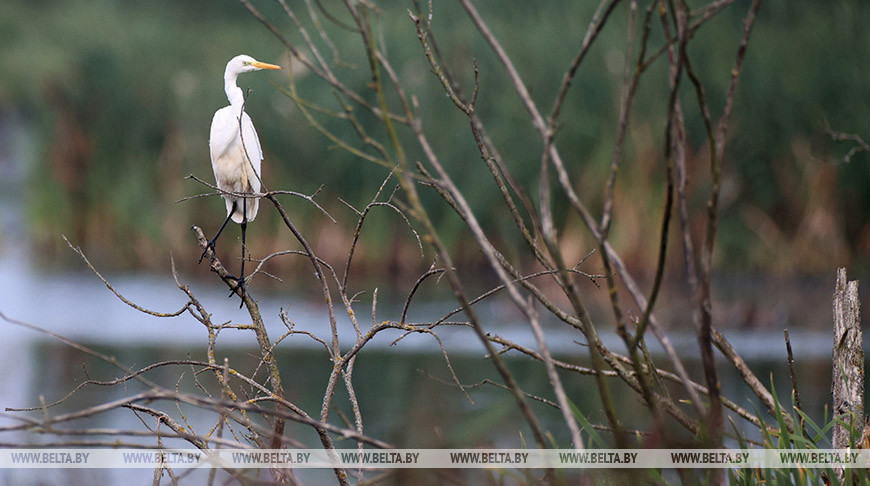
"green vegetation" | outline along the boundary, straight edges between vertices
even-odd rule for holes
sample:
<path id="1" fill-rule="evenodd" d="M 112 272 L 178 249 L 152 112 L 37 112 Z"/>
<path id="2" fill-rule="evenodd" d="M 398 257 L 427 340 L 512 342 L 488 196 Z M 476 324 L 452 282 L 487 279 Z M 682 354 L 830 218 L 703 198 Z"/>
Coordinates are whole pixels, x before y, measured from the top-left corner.
<path id="1" fill-rule="evenodd" d="M 33 148 L 25 199 L 36 244 L 46 256 L 68 256 L 58 235 L 64 232 L 107 265 L 165 268 L 168 248 L 188 265 L 196 252 L 188 226 L 217 227 L 224 207 L 214 196 L 175 204 L 178 199 L 209 190 L 183 177 L 192 173 L 211 181 L 206 138 L 212 113 L 226 103 L 220 78 L 226 61 L 240 52 L 287 65 L 283 46 L 237 2 L 156 2 L 12 0 L 0 4 L 0 116 L 28 127 Z M 864 152 L 845 164 L 838 161 L 851 145 L 832 141 L 824 131 L 826 121 L 835 129 L 869 138 L 870 92 L 867 88 L 870 33 L 862 24 L 870 15 L 870 6 L 858 1 L 829 3 L 804 1 L 765 3 L 756 26 L 737 98 L 726 162 L 718 263 L 733 269 L 807 273 L 837 265 L 867 266 L 870 249 L 870 159 Z M 339 219 L 353 218 L 338 198 L 361 207 L 384 178 L 384 169 L 337 149 L 311 126 L 281 89 L 289 84 L 288 74 L 241 77 L 240 84 L 252 88 L 247 108 L 257 126 L 266 155 L 264 170 L 266 187 L 312 193 L 323 184 L 318 200 Z M 591 52 L 570 93 L 556 140 L 579 184 L 580 197 L 600 197 L 614 136 L 622 74 L 627 8 L 621 6 Z M 455 2 L 435 2 L 434 33 L 453 70 L 471 91 L 473 60 L 480 61 L 479 111 L 517 177 L 533 195 L 540 147 L 522 106 L 490 51 Z M 656 251 L 644 235 L 656 234 L 663 196 L 662 154 L 655 152 L 664 131 L 666 67 L 662 60 L 641 84 L 619 182 L 613 241 L 628 262 L 647 265 Z M 575 54 L 593 4 L 561 0 L 553 2 L 479 2 L 481 10 L 516 63 L 540 106 L 549 107 L 562 74 Z M 488 179 L 461 115 L 447 99 L 425 62 L 404 2 L 381 5 L 379 37 L 403 81 L 419 101 L 422 118 L 444 161 L 467 190 Z M 734 39 L 744 8 L 730 8 L 699 31 L 690 53 L 716 113 L 720 108 L 736 45 L 723 45 L 720 39 Z M 400 257 L 411 241 L 393 242 L 392 234 L 402 231 L 400 222 L 379 216 L 365 234 L 367 265 L 376 270 Z M 338 53 L 333 67 L 364 87 L 368 71 L 356 35 L 324 20 Z M 349 237 L 300 199 L 289 204 L 295 220 L 312 234 L 339 241 Z M 257 253 L 284 248 L 290 243 L 274 239 L 280 231 L 277 219 L 267 210 L 250 229 L 251 244 Z M 333 95 L 298 68 L 292 74 L 300 97 L 328 110 L 341 111 Z M 467 192 L 483 223 L 507 241 L 517 238 L 485 211 L 499 194 L 486 185 Z M 694 108 L 686 110 L 690 136 L 697 151 L 689 160 L 698 181 L 708 167 L 700 118 Z M 446 238 L 460 247 L 467 236 L 453 216 L 442 207 L 432 211 Z M 256 5 L 295 43 L 301 35 L 277 4 Z M 357 147 L 361 144 L 345 122 L 324 116 L 319 121 Z M 570 234 L 576 221 L 562 220 L 563 231 Z M 340 19 L 346 11 L 323 2 Z M 661 33 L 654 29 L 652 45 L 661 45 Z M 333 57 L 332 47 L 321 43 L 324 56 Z"/>

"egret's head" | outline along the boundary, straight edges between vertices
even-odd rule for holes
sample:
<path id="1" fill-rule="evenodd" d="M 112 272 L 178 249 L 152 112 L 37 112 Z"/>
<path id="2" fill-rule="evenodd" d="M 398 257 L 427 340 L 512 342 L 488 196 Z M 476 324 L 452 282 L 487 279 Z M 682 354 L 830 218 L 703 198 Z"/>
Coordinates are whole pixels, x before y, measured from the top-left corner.
<path id="1" fill-rule="evenodd" d="M 277 65 L 260 62 L 247 55 L 239 55 L 229 61 L 226 67 L 225 75 L 237 75 L 242 73 L 267 69 L 279 70 L 282 68 Z"/>

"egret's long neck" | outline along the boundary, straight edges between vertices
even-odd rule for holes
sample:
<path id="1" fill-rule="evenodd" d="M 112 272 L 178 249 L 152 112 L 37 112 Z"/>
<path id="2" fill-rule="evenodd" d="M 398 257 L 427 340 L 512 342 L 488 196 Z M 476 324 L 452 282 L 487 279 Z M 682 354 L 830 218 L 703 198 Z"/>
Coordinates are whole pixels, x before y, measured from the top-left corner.
<path id="1" fill-rule="evenodd" d="M 224 77 L 226 95 L 231 105 L 237 107 L 241 107 L 244 102 L 244 96 L 242 90 L 237 85 L 237 73 L 227 72 Z"/>

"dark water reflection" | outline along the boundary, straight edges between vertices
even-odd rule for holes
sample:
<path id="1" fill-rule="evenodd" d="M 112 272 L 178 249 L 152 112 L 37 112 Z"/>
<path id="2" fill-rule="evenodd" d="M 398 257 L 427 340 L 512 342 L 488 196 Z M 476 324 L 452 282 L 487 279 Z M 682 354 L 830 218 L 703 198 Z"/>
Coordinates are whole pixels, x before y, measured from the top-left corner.
<path id="1" fill-rule="evenodd" d="M 455 385 L 441 353 L 401 352 L 374 350 L 359 354 L 352 377 L 367 433 L 403 448 L 522 447 L 521 436 L 531 438 L 509 392 L 490 385 L 473 386 L 487 379 L 501 383 L 492 363 L 468 352 L 451 355 L 451 365 L 466 388 L 467 396 Z M 38 404 L 40 394 L 49 402 L 59 399 L 87 376 L 96 379 L 110 379 L 121 375 L 116 368 L 61 344 L 43 342 L 34 346 L 33 374 L 21 405 Z M 277 353 L 287 398 L 316 417 L 319 413 L 328 376 L 332 365 L 324 349 L 282 348 Z M 803 409 L 815 420 L 821 420 L 830 399 L 830 364 L 820 361 L 797 363 Z M 156 362 L 190 359 L 205 361 L 203 348 L 172 347 L 120 347 L 95 345 L 100 352 L 121 358 L 134 369 Z M 606 424 L 593 378 L 574 373 L 561 372 L 570 399 L 594 424 Z M 541 363 L 519 356 L 508 356 L 506 362 L 525 392 L 549 400 L 555 400 Z M 89 386 L 55 409 L 53 413 L 71 411 L 145 390 L 145 386 L 132 380 L 125 385 L 112 387 Z M 649 424 L 649 416 L 635 393 L 615 379 L 608 381 L 625 427 L 645 430 Z M 772 377 L 779 398 L 786 405 L 790 404 L 791 382 L 785 362 L 755 359 L 750 365 L 760 379 L 769 384 Z M 171 389 L 178 386 L 179 391 L 201 394 L 190 366 L 174 365 L 149 372 L 147 378 Z M 722 362 L 719 367 L 724 395 L 751 411 L 764 410 L 733 369 Z M 558 445 L 567 448 L 571 442 L 557 411 L 548 405 L 532 399 L 533 408 Z M 219 361 L 226 357 L 233 368 L 250 373 L 257 365 L 256 348 L 233 348 L 217 353 Z M 116 412 L 81 424 L 96 427 L 137 427 L 137 421 Z M 344 387 L 339 385 L 332 415 L 334 424 L 343 426 L 341 417 L 353 418 Z M 197 430 L 203 434 L 214 423 L 211 414 L 184 407 L 185 417 L 193 424 L 202 424 Z M 316 436 L 305 426 L 289 427 L 287 436 L 316 448 Z M 197 381 L 210 392 L 219 394 L 211 374 L 199 374 Z M 181 421 L 180 415 L 171 403 L 154 404 Z M 587 365 L 586 355 L 564 356 L 559 359 Z M 689 370 L 698 370 L 699 363 L 688 361 Z M 257 375 L 261 382 L 266 382 L 262 368 Z M 670 387 L 679 397 L 679 385 Z"/>
<path id="2" fill-rule="evenodd" d="M 398 349 L 375 349 L 361 353 L 356 362 L 353 381 L 364 420 L 365 433 L 403 448 L 517 447 L 531 441 L 531 435 L 508 392 L 488 385 L 467 388 L 468 397 L 454 385 L 441 353 L 409 351 Z M 41 340 L 30 349 L 30 378 L 18 400 L 12 405 L 39 404 L 41 394 L 47 403 L 59 399 L 85 378 L 108 379 L 121 375 L 114 367 L 62 344 Z M 277 355 L 288 399 L 317 417 L 331 364 L 324 349 L 280 347 Z M 110 346 L 90 342 L 99 352 L 116 357 L 136 368 L 155 362 L 186 359 L 205 360 L 204 348 L 197 346 Z M 797 369 L 804 408 L 814 419 L 820 420 L 829 401 L 830 366 L 822 360 L 798 362 Z M 146 377 L 164 386 L 188 393 L 218 392 L 211 374 L 200 374 L 196 384 L 189 366 L 170 366 L 150 372 Z M 127 396 L 147 388 L 133 380 L 122 386 L 108 387 L 89 386 L 50 411 L 59 414 Z M 563 372 L 562 376 L 570 398 L 594 424 L 606 424 L 592 377 Z M 523 357 L 507 355 L 507 363 L 525 392 L 548 399 L 553 398 L 541 364 Z M 650 419 L 635 393 L 616 380 L 608 382 L 625 427 L 646 430 Z M 488 378 L 499 382 L 493 366 L 478 353 L 461 352 L 451 355 L 451 364 L 464 384 L 470 385 Z M 750 365 L 762 381 L 769 382 L 771 375 L 780 399 L 788 405 L 791 386 L 785 361 L 755 359 Z M 126 409 L 67 424 L 64 429 L 95 427 L 144 430 L 143 423 Z M 171 401 L 146 404 L 164 411 L 180 422 L 186 419 L 196 432 L 204 435 L 217 420 L 214 414 L 183 405 L 180 412 Z M 751 411 L 763 409 L 726 363 L 719 363 L 724 394 Z M 557 446 L 568 447 L 571 441 L 556 409 L 534 400 L 531 405 Z M 150 478 L 150 470 L 126 470 L 122 471 L 69 471 L 70 476 L 51 476 L 59 472 L 30 472 L 40 478 Z M 219 361 L 226 357 L 234 368 L 250 372 L 256 365 L 257 349 L 236 346 L 217 351 Z M 337 425 L 344 425 L 342 417 L 353 420 L 345 389 L 339 386 L 330 420 Z M 300 446 L 318 447 L 317 437 L 309 428 L 291 423 L 285 434 Z M 301 471 L 299 477 L 314 481 L 329 480 L 328 471 Z M 577 355 L 559 355 L 559 359 L 580 364 L 586 363 L 585 349 L 579 348 Z M 52 442 L 55 436 L 31 435 L 22 438 L 29 443 Z M 741 419 L 734 420 L 744 434 L 754 438 L 758 434 Z M 638 446 L 656 446 L 655 438 L 640 437 Z M 424 477 L 422 471 L 410 471 L 401 481 Z M 479 472 L 455 471 L 459 478 L 467 480 Z M 20 471 L 6 471 L 7 477 L 30 478 Z M 356 447 L 351 441 L 338 441 L 337 447 Z M 153 445 L 153 440 L 133 438 L 129 441 Z M 168 441 L 166 446 L 187 447 L 185 443 Z M 689 361 L 686 366 L 695 371 L 697 363 Z M 144 422 L 153 427 L 153 418 L 145 417 Z M 262 369 L 257 376 L 266 381 Z"/>

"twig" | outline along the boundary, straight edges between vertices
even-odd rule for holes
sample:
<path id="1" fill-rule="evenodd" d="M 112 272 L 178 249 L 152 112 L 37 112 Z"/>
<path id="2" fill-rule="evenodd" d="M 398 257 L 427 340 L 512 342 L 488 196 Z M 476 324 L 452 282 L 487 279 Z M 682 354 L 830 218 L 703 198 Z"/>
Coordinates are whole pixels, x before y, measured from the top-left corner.
<path id="1" fill-rule="evenodd" d="M 182 198 L 176 201 L 176 203 L 184 202 L 193 199 L 218 195 L 227 195 L 237 197 L 260 198 L 265 198 L 271 195 L 290 195 L 304 199 L 313 205 L 334 223 L 337 221 L 321 206 L 313 199 L 319 194 L 323 187 L 322 185 L 312 194 L 308 195 L 294 191 L 284 190 L 278 190 L 263 192 L 242 193 L 223 190 L 212 184 L 190 173 L 186 178 L 193 180 L 216 191 L 217 192 L 199 194 Z"/>
<path id="2" fill-rule="evenodd" d="M 801 403 L 793 354 L 790 340 L 788 330 L 784 329 L 784 336 L 787 353 L 787 359 L 792 385 L 792 395 L 794 403 L 794 408 L 803 412 L 803 408 Z M 805 426 L 805 419 L 801 414 L 799 422 L 805 436 L 808 436 Z"/>
<path id="3" fill-rule="evenodd" d="M 73 246 L 71 242 L 67 239 L 65 235 L 61 236 L 70 248 L 79 255 L 89 268 L 112 293 L 128 306 L 140 312 L 156 317 L 177 317 L 189 309 L 190 301 L 181 308 L 175 312 L 167 313 L 150 310 L 142 307 L 127 299 L 110 284 L 94 267 L 85 255 L 79 246 Z"/>
<path id="4" fill-rule="evenodd" d="M 850 141 L 855 143 L 841 160 L 845 163 L 849 163 L 853 156 L 861 152 L 870 151 L 870 144 L 864 141 L 863 138 L 856 134 L 852 133 L 846 133 L 833 130 L 826 122 L 825 132 L 835 141 Z"/>

